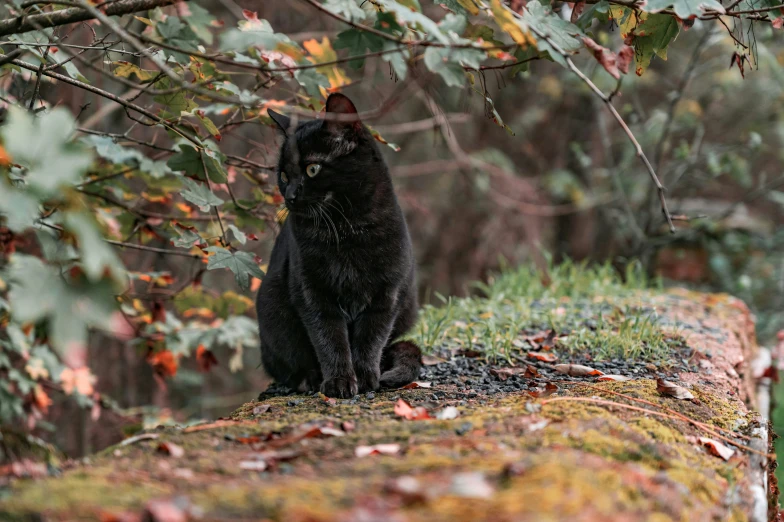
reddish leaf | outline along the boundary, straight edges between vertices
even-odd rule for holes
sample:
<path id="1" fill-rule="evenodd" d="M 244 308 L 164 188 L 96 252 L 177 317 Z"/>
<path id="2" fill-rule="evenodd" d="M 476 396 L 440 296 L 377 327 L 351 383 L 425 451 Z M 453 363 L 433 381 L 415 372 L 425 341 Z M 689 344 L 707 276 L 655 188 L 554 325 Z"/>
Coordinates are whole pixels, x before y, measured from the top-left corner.
<path id="1" fill-rule="evenodd" d="M 143 519 L 152 522 L 186 522 L 188 518 L 187 513 L 173 501 L 169 500 L 151 500 L 146 507 L 146 515 Z"/>
<path id="2" fill-rule="evenodd" d="M 608 49 L 597 43 L 589 37 L 583 37 L 582 40 L 586 47 L 592 51 L 595 58 L 604 68 L 608 73 L 616 79 L 620 79 L 620 74 L 617 62 L 617 55 Z"/>
<path id="3" fill-rule="evenodd" d="M 547 383 L 544 388 L 538 388 L 527 390 L 527 393 L 531 396 L 535 398 L 542 398 L 547 397 L 559 391 L 559 387 L 553 383 Z"/>
<path id="4" fill-rule="evenodd" d="M 622 73 L 627 74 L 630 66 L 634 59 L 634 49 L 628 45 L 624 45 L 622 49 L 618 52 L 617 59 L 617 64 L 618 68 Z"/>
<path id="5" fill-rule="evenodd" d="M 658 378 L 657 381 L 657 390 L 660 394 L 683 400 L 692 400 L 694 397 L 691 392 L 684 388 L 668 381 Z"/>
<path id="6" fill-rule="evenodd" d="M 537 352 L 531 351 L 533 352 L 528 352 L 528 357 L 536 359 L 540 361 L 551 363 L 557 361 L 557 356 L 552 353 L 546 352 Z"/>
<path id="7" fill-rule="evenodd" d="M 208 372 L 213 366 L 218 365 L 217 359 L 213 353 L 200 344 L 197 349 L 196 354 L 196 359 L 201 372 Z"/>
<path id="8" fill-rule="evenodd" d="M 574 364 L 558 364 L 553 368 L 560 373 L 572 376 L 599 376 L 603 375 L 603 372 L 587 366 Z"/>
<path id="9" fill-rule="evenodd" d="M 392 443 L 390 444 L 380 444 L 369 446 L 359 446 L 355 448 L 355 456 L 360 458 L 372 455 L 380 454 L 391 455 L 399 453 L 401 445 Z"/>
<path id="10" fill-rule="evenodd" d="M 420 382 L 414 381 L 400 388 L 401 389 L 410 389 L 427 388 L 431 388 L 432 386 L 432 382 Z"/>
<path id="11" fill-rule="evenodd" d="M 421 407 L 412 408 L 409 403 L 402 399 L 398 399 L 398 400 L 394 407 L 394 413 L 398 416 L 403 417 L 408 420 L 418 420 L 429 419 L 431 418 L 428 412 L 425 408 Z"/>
<path id="12" fill-rule="evenodd" d="M 713 439 L 705 437 L 699 437 L 694 441 L 706 447 L 711 454 L 727 461 L 735 454 L 735 450 Z"/>
<path id="13" fill-rule="evenodd" d="M 343 421 L 341 424 L 341 428 L 346 432 L 351 432 L 355 430 L 355 423 L 352 421 Z"/>
<path id="14" fill-rule="evenodd" d="M 572 12 L 570 18 L 571 23 L 575 23 L 581 15 L 584 10 L 585 6 L 585 1 L 581 1 L 573 4 Z"/>
<path id="15" fill-rule="evenodd" d="M 169 442 L 161 442 L 157 448 L 157 451 L 162 454 L 175 458 L 179 458 L 185 455 L 184 449 L 180 446 L 176 444 Z"/>
<path id="16" fill-rule="evenodd" d="M 784 25 L 784 17 L 780 17 L 775 19 L 771 22 L 771 26 L 776 29 L 781 29 Z"/>
<path id="17" fill-rule="evenodd" d="M 500 380 L 505 381 L 510 377 L 516 375 L 522 375 L 526 378 L 534 378 L 540 376 L 538 371 L 535 367 L 528 365 L 524 368 L 520 367 L 508 368 L 492 368 L 488 371 Z"/>
<path id="18" fill-rule="evenodd" d="M 259 415 L 265 413 L 271 409 L 271 405 L 267 404 L 261 404 L 254 407 L 253 412 L 252 410 L 253 415 Z"/>

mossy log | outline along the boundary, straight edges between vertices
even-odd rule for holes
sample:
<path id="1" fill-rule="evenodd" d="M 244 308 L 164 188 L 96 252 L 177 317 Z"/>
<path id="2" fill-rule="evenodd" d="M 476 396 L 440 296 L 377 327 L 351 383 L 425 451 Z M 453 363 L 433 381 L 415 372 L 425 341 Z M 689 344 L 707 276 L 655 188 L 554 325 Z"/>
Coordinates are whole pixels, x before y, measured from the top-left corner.
<path id="1" fill-rule="evenodd" d="M 695 399 L 681 400 L 659 393 L 654 378 L 637 378 L 621 382 L 598 381 L 596 375 L 562 380 L 541 394 L 525 390 L 488 394 L 450 385 L 379 392 L 344 401 L 317 396 L 274 397 L 244 405 L 224 420 L 185 428 L 164 428 L 66 467 L 56 476 L 15 482 L 0 503 L 0 520 L 168 520 L 173 512 L 182 520 L 365 521 L 630 521 L 676 521 L 759 520 L 758 488 L 765 487 L 775 503 L 775 480 L 768 484 L 760 466 L 771 468 L 764 426 L 755 410 L 755 378 L 750 367 L 758 352 L 752 315 L 741 301 L 727 296 L 679 292 L 645 296 L 661 315 L 688 319 L 679 333 L 692 350 L 691 371 L 680 371 L 671 378 L 691 392 Z M 408 420 L 394 409 L 400 398 L 434 418 Z M 727 448 L 735 451 L 726 459 L 719 455 Z"/>

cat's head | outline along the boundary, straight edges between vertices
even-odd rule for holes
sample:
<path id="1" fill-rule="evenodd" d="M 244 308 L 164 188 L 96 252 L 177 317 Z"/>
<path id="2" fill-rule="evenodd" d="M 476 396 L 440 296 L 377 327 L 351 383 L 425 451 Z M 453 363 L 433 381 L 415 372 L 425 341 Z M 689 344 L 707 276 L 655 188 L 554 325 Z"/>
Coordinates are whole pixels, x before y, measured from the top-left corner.
<path id="1" fill-rule="evenodd" d="M 306 213 L 311 206 L 325 204 L 334 199 L 344 204 L 369 195 L 375 180 L 388 177 L 386 166 L 373 138 L 358 118 L 356 108 L 349 98 L 339 93 L 333 93 L 327 99 L 324 118 L 298 123 L 295 118 L 268 110 L 270 117 L 275 121 L 285 137 L 281 150 L 277 173 L 280 192 L 284 197 L 287 208 L 294 213 Z"/>

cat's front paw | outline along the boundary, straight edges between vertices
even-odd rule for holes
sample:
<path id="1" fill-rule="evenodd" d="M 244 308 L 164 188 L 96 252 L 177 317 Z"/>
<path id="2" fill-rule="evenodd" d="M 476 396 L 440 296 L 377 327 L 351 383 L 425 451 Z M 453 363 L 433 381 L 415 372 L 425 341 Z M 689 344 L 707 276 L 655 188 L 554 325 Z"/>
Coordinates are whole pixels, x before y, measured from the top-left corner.
<path id="1" fill-rule="evenodd" d="M 355 371 L 357 378 L 358 387 L 359 393 L 365 393 L 371 391 L 379 390 L 380 384 L 379 386 L 380 370 L 369 368 L 359 368 L 355 367 Z"/>
<path id="2" fill-rule="evenodd" d="M 349 376 L 332 378 L 324 380 L 321 386 L 321 392 L 328 397 L 346 399 L 354 397 L 358 392 L 357 378 L 352 375 Z"/>

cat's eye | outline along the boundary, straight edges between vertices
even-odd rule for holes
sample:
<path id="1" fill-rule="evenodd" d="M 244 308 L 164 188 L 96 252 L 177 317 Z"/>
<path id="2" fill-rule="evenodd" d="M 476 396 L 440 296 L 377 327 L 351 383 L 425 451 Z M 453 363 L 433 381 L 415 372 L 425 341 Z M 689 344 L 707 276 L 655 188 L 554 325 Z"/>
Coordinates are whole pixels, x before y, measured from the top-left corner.
<path id="1" fill-rule="evenodd" d="M 288 177 L 285 172 L 281 171 L 280 176 L 281 180 L 285 183 L 288 183 Z"/>
<path id="2" fill-rule="evenodd" d="M 321 165 L 316 163 L 312 164 L 307 165 L 306 170 L 307 175 L 312 178 L 316 176 L 319 172 L 321 169 Z"/>

